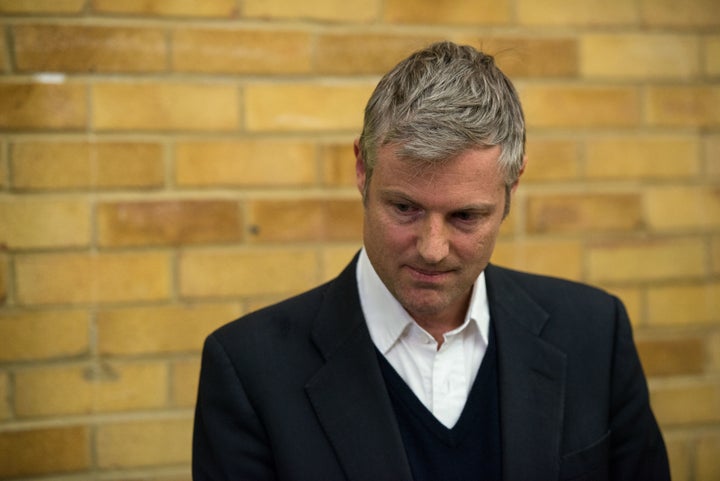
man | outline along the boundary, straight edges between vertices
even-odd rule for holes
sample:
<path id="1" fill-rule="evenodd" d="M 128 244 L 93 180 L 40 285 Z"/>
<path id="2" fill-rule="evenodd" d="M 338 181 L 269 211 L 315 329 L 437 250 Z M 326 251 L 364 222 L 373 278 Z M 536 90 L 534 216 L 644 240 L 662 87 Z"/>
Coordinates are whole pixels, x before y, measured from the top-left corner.
<path id="1" fill-rule="evenodd" d="M 355 143 L 357 184 L 364 202 L 364 248 L 336 279 L 299 296 L 232 322 L 209 336 L 204 347 L 194 434 L 193 473 L 195 480 L 505 480 L 510 481 L 575 480 L 669 480 L 665 446 L 649 405 L 647 388 L 623 306 L 617 298 L 585 285 L 511 271 L 489 264 L 495 241 L 524 167 L 525 122 L 515 89 L 489 56 L 445 41 L 413 54 L 381 79 L 366 108 L 363 133 Z"/>

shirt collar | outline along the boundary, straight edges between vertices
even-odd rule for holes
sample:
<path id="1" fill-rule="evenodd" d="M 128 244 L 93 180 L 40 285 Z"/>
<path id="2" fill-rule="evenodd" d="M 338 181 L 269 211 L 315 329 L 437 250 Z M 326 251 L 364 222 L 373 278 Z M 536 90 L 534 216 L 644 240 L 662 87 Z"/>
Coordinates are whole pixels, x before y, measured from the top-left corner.
<path id="1" fill-rule="evenodd" d="M 356 275 L 361 306 L 372 340 L 381 353 L 386 354 L 412 325 L 418 326 L 414 320 L 389 291 L 377 274 L 370 261 L 363 247 L 359 256 L 356 271 Z M 481 273 L 474 284 L 469 307 L 463 324 L 452 332 L 462 331 L 471 321 L 475 323 L 486 346 L 488 342 L 489 320 L 489 312 L 484 272 Z"/>

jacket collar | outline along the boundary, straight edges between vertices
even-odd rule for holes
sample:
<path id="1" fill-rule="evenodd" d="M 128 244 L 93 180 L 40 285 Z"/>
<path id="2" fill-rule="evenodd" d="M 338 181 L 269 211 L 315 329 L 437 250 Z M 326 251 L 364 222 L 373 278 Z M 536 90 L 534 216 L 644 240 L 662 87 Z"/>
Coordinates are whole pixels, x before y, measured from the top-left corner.
<path id="1" fill-rule="evenodd" d="M 503 477 L 508 480 L 525 479 L 556 479 L 558 475 L 565 391 L 566 354 L 542 339 L 541 334 L 549 319 L 549 315 L 515 280 L 515 276 L 508 271 L 491 265 L 486 270 L 489 304 L 497 338 L 503 466 Z"/>

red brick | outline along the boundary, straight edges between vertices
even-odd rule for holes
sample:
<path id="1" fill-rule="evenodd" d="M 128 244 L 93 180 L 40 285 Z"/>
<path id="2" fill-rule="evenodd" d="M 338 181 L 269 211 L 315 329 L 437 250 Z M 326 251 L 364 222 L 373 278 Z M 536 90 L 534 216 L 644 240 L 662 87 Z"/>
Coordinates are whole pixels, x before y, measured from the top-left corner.
<path id="1" fill-rule="evenodd" d="M 662 26 L 667 27 L 690 27 L 694 28 L 720 26 L 720 12 L 716 0 L 686 0 L 682 2 L 678 2 L 671 0 L 641 0 L 639 4 L 643 22 L 652 27 Z"/>
<path id="2" fill-rule="evenodd" d="M 563 232 L 572 232 L 576 233 L 589 232 L 630 231 L 637 230 L 643 224 L 641 195 L 633 194 L 564 194 L 562 195 L 533 195 L 528 198 L 527 225 L 528 231 L 532 233 Z"/>
<path id="3" fill-rule="evenodd" d="M 189 29 L 181 28 L 173 32 L 172 66 L 174 70 L 186 72 L 209 72 L 243 74 L 289 74 L 308 73 L 311 69 L 311 37 L 308 33 L 300 31 L 232 30 Z"/>
<path id="4" fill-rule="evenodd" d="M 90 0 L 90 7 L 94 12 L 110 14 L 130 15 L 200 17 L 217 17 L 232 18 L 238 15 L 236 0 L 204 0 L 200 1 L 156 0 Z"/>
<path id="5" fill-rule="evenodd" d="M 311 199 L 252 201 L 248 203 L 249 218 L 248 222 L 252 227 L 253 233 L 252 240 L 256 242 L 291 242 L 357 240 L 361 240 L 362 218 L 363 212 L 361 200 L 357 198 L 352 200 L 330 199 Z"/>
<path id="6" fill-rule="evenodd" d="M 506 75 L 514 79 L 521 77 L 577 77 L 579 72 L 579 50 L 577 40 L 571 37 L 546 38 L 538 36 L 519 37 L 507 36 L 460 36 L 456 42 L 463 44 L 469 44 L 494 57 L 496 63 Z"/>
<path id="7" fill-rule="evenodd" d="M 237 201 L 213 200 L 164 200 L 160 201 L 108 202 L 100 203 L 97 209 L 99 236 L 99 243 L 104 246 L 171 245 L 215 243 L 237 242 L 243 240 L 243 231 L 240 208 Z"/>
<path id="8" fill-rule="evenodd" d="M 87 122 L 87 111 L 86 90 L 83 85 L 73 84 L 34 84 L 6 83 L 0 85 L 0 128 L 5 129 L 79 129 L 85 127 Z"/>
<path id="9" fill-rule="evenodd" d="M 167 51 L 164 31 L 142 28 L 53 25 L 18 25 L 13 28 L 14 39 L 15 61 L 19 71 L 102 72 L 153 72 L 166 70 Z"/>
<path id="10" fill-rule="evenodd" d="M 689 336 L 670 339 L 645 339 L 639 337 L 636 341 L 637 346 L 646 375 L 654 376 L 693 375 L 702 374 L 707 361 L 707 357 L 704 339 L 700 337 Z"/>
<path id="11" fill-rule="evenodd" d="M 90 449 L 90 435 L 88 428 L 80 426 L 70 426 L 66 427 L 42 428 L 38 429 L 0 432 L 0 479 L 74 472 L 91 468 Z"/>
<path id="12" fill-rule="evenodd" d="M 339 33 L 326 33 L 318 36 L 315 53 L 315 70 L 320 73 L 327 74 L 382 74 L 389 70 L 411 53 L 435 41 L 441 40 L 441 37 L 425 37 L 379 34 L 359 33 L 355 34 Z"/>

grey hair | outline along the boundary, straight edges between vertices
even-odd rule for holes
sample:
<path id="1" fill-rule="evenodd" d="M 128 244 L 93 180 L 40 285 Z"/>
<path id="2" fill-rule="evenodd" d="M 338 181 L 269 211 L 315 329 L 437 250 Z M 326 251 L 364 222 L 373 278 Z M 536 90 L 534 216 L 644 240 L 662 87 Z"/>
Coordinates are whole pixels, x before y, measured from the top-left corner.
<path id="1" fill-rule="evenodd" d="M 501 149 L 499 165 L 505 180 L 507 194 L 506 211 L 509 207 L 509 192 L 520 176 L 525 150 L 525 123 L 519 97 L 512 83 L 495 64 L 493 57 L 468 46 L 460 46 L 450 42 L 439 42 L 414 53 L 401 62 L 381 79 L 370 98 L 365 109 L 364 125 L 359 141 L 359 146 L 366 173 L 365 194 L 381 147 L 391 144 L 398 145 L 397 156 L 433 165 L 451 159 L 469 148 L 500 145 Z"/>

